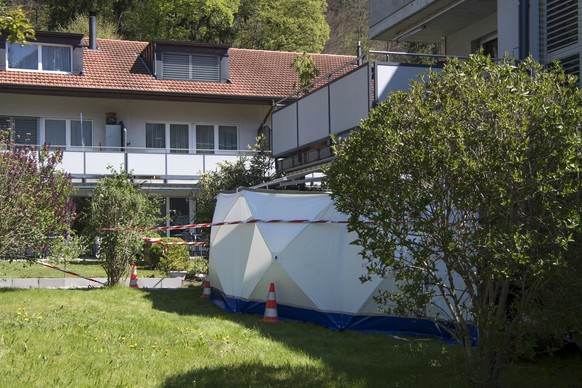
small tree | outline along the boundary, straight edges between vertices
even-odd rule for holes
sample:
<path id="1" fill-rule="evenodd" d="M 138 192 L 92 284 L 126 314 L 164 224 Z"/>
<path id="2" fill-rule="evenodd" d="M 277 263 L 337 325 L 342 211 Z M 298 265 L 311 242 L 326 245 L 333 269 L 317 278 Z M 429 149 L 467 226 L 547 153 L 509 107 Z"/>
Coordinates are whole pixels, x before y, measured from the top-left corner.
<path id="1" fill-rule="evenodd" d="M 200 180 L 193 196 L 196 206 L 196 222 L 202 223 L 211 221 L 213 216 L 216 203 L 216 197 L 219 191 L 234 190 L 241 187 L 247 187 L 269 181 L 275 177 L 274 168 L 274 159 L 264 149 L 263 135 L 256 138 L 256 144 L 254 148 L 254 153 L 252 157 L 243 157 L 235 162 L 223 162 L 219 164 L 219 170 L 205 173 Z"/>
<path id="2" fill-rule="evenodd" d="M 375 276 L 395 278 L 398 292 L 382 291 L 377 299 L 388 310 L 403 314 L 427 315 L 432 300 L 441 299 L 432 316 L 463 345 L 467 373 L 473 385 L 498 386 L 502 368 L 522 342 L 523 333 L 539 332 L 545 325 L 540 312 L 557 311 L 555 328 L 561 336 L 568 329 L 580 324 L 580 298 L 561 298 L 563 305 L 551 306 L 559 297 L 556 291 L 580 296 L 581 277 L 566 276 L 580 270 L 580 235 L 582 179 L 582 93 L 576 86 L 576 80 L 556 67 L 548 71 L 530 58 L 516 66 L 506 59 L 497 65 L 482 55 L 473 55 L 465 62 L 449 61 L 440 73 L 431 72 L 407 92 L 392 93 L 336 150 L 337 158 L 326 173 L 339 211 L 349 214 L 349 228 L 357 233 L 368 272 L 363 280 Z M 479 329 L 479 345 L 472 347 L 471 323 Z"/>
<path id="3" fill-rule="evenodd" d="M 71 198 L 73 189 L 69 175 L 57 169 L 62 157 L 61 151 L 51 152 L 45 147 L 39 150 L 28 147 L 19 147 L 13 143 L 0 140 L 0 204 L 0 257 L 5 258 L 22 257 L 26 250 L 39 252 L 48 247 L 53 241 L 51 237 L 63 235 L 69 228 L 74 216 L 74 203 Z"/>
<path id="4" fill-rule="evenodd" d="M 130 265 L 143 250 L 142 238 L 135 230 L 125 231 L 99 231 L 100 228 L 113 227 L 128 228 L 151 227 L 160 221 L 159 214 L 160 210 L 159 201 L 154 197 L 149 195 L 136 184 L 132 183 L 132 174 L 123 171 L 117 172 L 112 168 L 109 169 L 113 175 L 100 179 L 93 193 L 92 208 L 92 227 L 97 231 L 100 238 L 100 258 L 107 275 L 109 285 L 117 284 L 128 270 Z"/>
<path id="5" fill-rule="evenodd" d="M 296 57 L 292 63 L 290 68 L 294 68 L 298 75 L 299 79 L 299 84 L 294 82 L 293 87 L 294 89 L 298 89 L 298 93 L 307 93 L 314 87 L 313 83 L 316 78 L 320 75 L 320 71 L 316 66 L 312 56 L 304 52 L 302 55 Z"/>

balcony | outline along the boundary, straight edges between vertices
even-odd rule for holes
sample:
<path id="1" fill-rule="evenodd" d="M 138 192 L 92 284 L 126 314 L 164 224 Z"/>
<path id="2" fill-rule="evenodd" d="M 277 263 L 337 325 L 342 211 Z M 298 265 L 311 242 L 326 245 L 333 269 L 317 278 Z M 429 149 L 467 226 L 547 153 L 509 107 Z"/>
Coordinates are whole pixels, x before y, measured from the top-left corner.
<path id="1" fill-rule="evenodd" d="M 330 147 L 332 137 L 342 137 L 358 126 L 361 120 L 367 118 L 369 110 L 377 104 L 387 99 L 389 93 L 399 90 L 408 90 L 411 80 L 418 79 L 418 74 L 425 73 L 431 68 L 439 69 L 438 61 L 446 57 L 440 55 L 387 52 L 370 52 L 386 62 L 378 61 L 365 63 L 353 71 L 333 80 L 316 90 L 285 106 L 278 106 L 272 115 L 273 137 L 273 153 L 277 160 L 277 168 L 289 177 L 301 176 L 314 172 L 320 171 L 321 167 L 333 159 Z M 395 57 L 406 56 L 427 57 L 437 63 L 437 66 L 407 64 L 389 62 Z"/>
<path id="2" fill-rule="evenodd" d="M 63 157 L 61 165 L 62 170 L 70 174 L 74 181 L 84 181 L 98 179 L 103 176 L 110 175 L 109 166 L 117 170 L 130 170 L 136 179 L 152 182 L 170 184 L 192 184 L 197 182 L 201 177 L 205 173 L 217 170 L 220 163 L 225 161 L 234 162 L 246 156 L 251 157 L 254 152 L 249 150 L 215 151 L 210 152 L 201 150 L 196 153 L 177 153 L 182 150 L 129 147 L 124 151 L 114 150 L 106 150 L 102 147 L 68 147 L 63 152 Z"/>
<path id="3" fill-rule="evenodd" d="M 478 22 L 497 12 L 497 0 L 481 0 L 477 1 L 457 0 L 396 0 L 392 1 L 378 0 L 369 0 L 369 35 L 372 39 L 439 43 L 442 37 L 452 34 Z"/>

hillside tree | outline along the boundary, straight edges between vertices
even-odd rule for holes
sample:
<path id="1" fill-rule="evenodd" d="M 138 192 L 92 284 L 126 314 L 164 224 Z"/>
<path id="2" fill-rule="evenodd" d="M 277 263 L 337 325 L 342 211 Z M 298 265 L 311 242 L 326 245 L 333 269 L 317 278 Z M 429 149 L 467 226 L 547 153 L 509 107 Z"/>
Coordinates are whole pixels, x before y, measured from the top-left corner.
<path id="1" fill-rule="evenodd" d="M 391 93 L 350 136 L 336 147 L 337 157 L 327 172 L 327 181 L 338 209 L 349 214 L 349 229 L 355 231 L 367 272 L 363 277 L 364 281 L 374 276 L 393 278 L 397 287 L 396 291 L 382 290 L 376 300 L 389 312 L 431 318 L 462 345 L 467 376 L 472 385 L 499 386 L 502 367 L 524 347 L 537 345 L 528 334 L 552 334 L 559 344 L 567 330 L 580 329 L 581 250 L 582 138 L 582 92 L 576 86 L 576 79 L 555 66 L 548 70 L 531 58 L 516 65 L 507 59 L 496 63 L 477 53 L 464 62 L 449 60 L 440 73 L 432 71 L 413 84 L 409 91 Z M 475 332 L 470 327 L 477 327 L 479 335 L 477 346 L 473 346 Z M 552 328 L 546 323 L 550 315 Z"/>
<path id="2" fill-rule="evenodd" d="M 191 41 L 209 43 L 228 43 L 231 37 L 231 30 L 239 5 L 239 1 L 223 0 L 133 0 L 131 7 L 120 17 L 120 31 L 126 38 L 141 40 L 164 39 L 182 41 Z"/>
<path id="3" fill-rule="evenodd" d="M 241 0 L 241 9 L 237 16 L 235 24 L 233 45 L 242 48 L 316 53 L 321 52 L 329 37 L 330 30 L 325 18 L 328 3 L 324 0 Z"/>

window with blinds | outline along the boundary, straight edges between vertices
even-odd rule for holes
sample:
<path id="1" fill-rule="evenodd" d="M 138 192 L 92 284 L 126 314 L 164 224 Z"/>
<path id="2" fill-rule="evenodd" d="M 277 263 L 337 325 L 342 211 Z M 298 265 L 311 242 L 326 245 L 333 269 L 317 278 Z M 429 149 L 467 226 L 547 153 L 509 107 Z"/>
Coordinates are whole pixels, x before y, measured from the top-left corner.
<path id="1" fill-rule="evenodd" d="M 545 44 L 546 58 L 546 62 L 551 62 L 559 59 L 566 72 L 580 76 L 580 55 L 582 51 L 582 43 L 580 37 L 580 14 L 582 6 L 582 2 L 578 0 L 545 0 L 545 33 L 546 40 Z"/>
<path id="2" fill-rule="evenodd" d="M 187 54 L 163 53 L 162 58 L 162 79 L 187 80 L 209 82 L 220 82 L 220 58 L 216 56 L 193 55 Z"/>
<path id="3" fill-rule="evenodd" d="M 578 22 L 579 4 L 578 0 L 547 0 L 547 49 L 549 53 L 578 43 Z"/>
<path id="4" fill-rule="evenodd" d="M 9 131 L 10 137 L 16 144 L 29 145 L 37 145 L 41 142 L 39 137 L 40 133 L 39 126 L 40 120 L 35 117 L 22 117 L 0 116 L 0 129 L 3 130 Z"/>

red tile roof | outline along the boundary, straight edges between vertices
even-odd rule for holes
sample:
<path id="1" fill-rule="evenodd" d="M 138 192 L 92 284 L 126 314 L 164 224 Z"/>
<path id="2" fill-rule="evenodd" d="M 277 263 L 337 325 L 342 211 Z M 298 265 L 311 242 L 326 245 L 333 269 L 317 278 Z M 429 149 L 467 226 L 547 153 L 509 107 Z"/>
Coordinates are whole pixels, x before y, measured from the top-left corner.
<path id="1" fill-rule="evenodd" d="M 298 81 L 297 75 L 291 64 L 299 53 L 230 48 L 230 83 L 204 82 L 155 79 L 139 56 L 148 43 L 144 42 L 98 39 L 97 44 L 98 50 L 84 49 L 84 75 L 72 75 L 36 72 L 0 71 L 0 91 L 14 91 L 35 92 L 67 94 L 86 92 L 109 95 L 114 94 L 125 95 L 129 94 L 149 98 L 174 96 L 181 98 L 201 98 L 268 99 L 285 97 L 293 93 L 293 83 Z M 312 54 L 316 64 L 322 75 L 330 72 L 355 59 L 355 56 Z M 352 65 L 342 69 L 340 75 L 356 67 Z"/>

